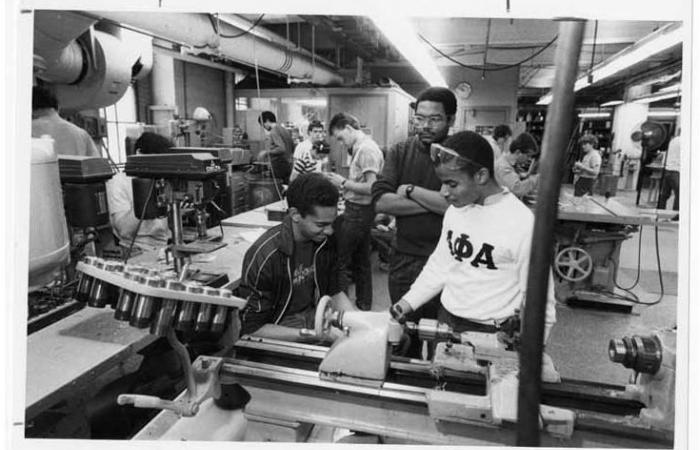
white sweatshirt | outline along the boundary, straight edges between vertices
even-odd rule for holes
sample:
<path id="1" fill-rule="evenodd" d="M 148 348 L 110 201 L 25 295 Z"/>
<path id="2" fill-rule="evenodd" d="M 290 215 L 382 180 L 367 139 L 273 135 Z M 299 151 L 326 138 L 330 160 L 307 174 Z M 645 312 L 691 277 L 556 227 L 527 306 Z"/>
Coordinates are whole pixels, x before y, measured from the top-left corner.
<path id="1" fill-rule="evenodd" d="M 404 298 L 415 310 L 442 291 L 441 301 L 446 310 L 457 316 L 477 322 L 488 324 L 503 320 L 512 315 L 517 308 L 522 311 L 525 297 L 534 219 L 532 212 L 505 188 L 502 193 L 487 197 L 482 205 L 471 205 L 458 208 L 450 205 L 444 216 L 441 238 L 422 271 Z M 552 275 L 550 270 L 547 299 L 546 318 L 547 330 L 555 321 L 555 302 Z"/>

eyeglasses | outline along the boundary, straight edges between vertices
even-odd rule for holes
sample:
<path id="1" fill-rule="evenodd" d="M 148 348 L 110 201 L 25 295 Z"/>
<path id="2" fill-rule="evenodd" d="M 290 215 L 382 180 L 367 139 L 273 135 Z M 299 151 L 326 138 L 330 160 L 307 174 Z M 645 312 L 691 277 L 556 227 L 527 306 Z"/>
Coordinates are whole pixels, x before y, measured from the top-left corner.
<path id="1" fill-rule="evenodd" d="M 438 164 L 451 165 L 457 168 L 463 168 L 470 165 L 473 166 L 482 167 L 473 161 L 458 154 L 455 150 L 448 148 L 434 142 L 430 147 L 430 157 L 432 162 L 436 165 Z"/>
<path id="2" fill-rule="evenodd" d="M 417 125 L 421 126 L 427 123 L 430 127 L 443 122 L 446 120 L 441 116 L 432 116 L 428 117 L 418 116 L 413 116 L 412 121 Z"/>

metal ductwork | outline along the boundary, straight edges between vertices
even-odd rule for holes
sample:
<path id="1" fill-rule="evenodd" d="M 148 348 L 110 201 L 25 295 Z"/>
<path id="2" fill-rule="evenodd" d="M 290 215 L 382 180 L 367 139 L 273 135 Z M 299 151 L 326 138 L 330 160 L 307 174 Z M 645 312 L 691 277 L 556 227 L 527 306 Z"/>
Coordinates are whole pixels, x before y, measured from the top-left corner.
<path id="1" fill-rule="evenodd" d="M 89 18 L 79 13 L 58 11 L 37 11 L 35 15 L 34 38 L 34 54 L 42 64 L 36 72 L 37 77 L 51 84 L 56 94 L 61 110 L 78 110 L 104 107 L 114 104 L 122 97 L 132 80 L 145 76 L 152 66 L 152 47 L 150 38 L 134 32 L 114 27 L 102 27 L 96 30 L 97 19 Z"/>
<path id="2" fill-rule="evenodd" d="M 289 43 L 289 47 L 256 37 L 224 21 L 219 24 L 221 34 L 238 36 L 234 39 L 220 37 L 215 31 L 209 18 L 206 14 L 193 13 L 125 12 L 110 11 L 112 12 L 93 12 L 95 17 L 109 20 L 145 31 L 161 38 L 193 46 L 209 46 L 197 52 L 217 54 L 247 65 L 253 66 L 257 63 L 262 69 L 284 74 L 291 78 L 306 79 L 317 85 L 342 84 L 342 76 L 331 69 L 307 56 L 298 53 L 289 49 L 295 44 Z"/>

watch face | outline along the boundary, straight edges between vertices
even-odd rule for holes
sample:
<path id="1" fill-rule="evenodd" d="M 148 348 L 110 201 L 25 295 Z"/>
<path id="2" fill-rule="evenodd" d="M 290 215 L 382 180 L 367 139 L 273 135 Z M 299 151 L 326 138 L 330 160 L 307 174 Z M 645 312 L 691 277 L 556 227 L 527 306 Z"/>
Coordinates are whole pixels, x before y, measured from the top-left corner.
<path id="1" fill-rule="evenodd" d="M 466 99 L 469 98 L 472 92 L 472 86 L 467 82 L 461 82 L 456 86 L 455 90 L 456 96 L 462 99 Z"/>

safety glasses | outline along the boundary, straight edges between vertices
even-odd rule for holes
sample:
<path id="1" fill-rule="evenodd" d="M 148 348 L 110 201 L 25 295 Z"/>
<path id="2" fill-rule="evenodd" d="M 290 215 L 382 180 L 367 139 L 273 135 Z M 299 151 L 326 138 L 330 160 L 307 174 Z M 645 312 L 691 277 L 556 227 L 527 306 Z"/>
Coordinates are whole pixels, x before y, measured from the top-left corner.
<path id="1" fill-rule="evenodd" d="M 482 167 L 473 161 L 458 154 L 455 150 L 448 148 L 434 142 L 430 147 L 430 157 L 432 162 L 436 165 L 440 164 L 452 166 L 456 168 L 463 168 L 467 166 L 471 166 Z"/>

